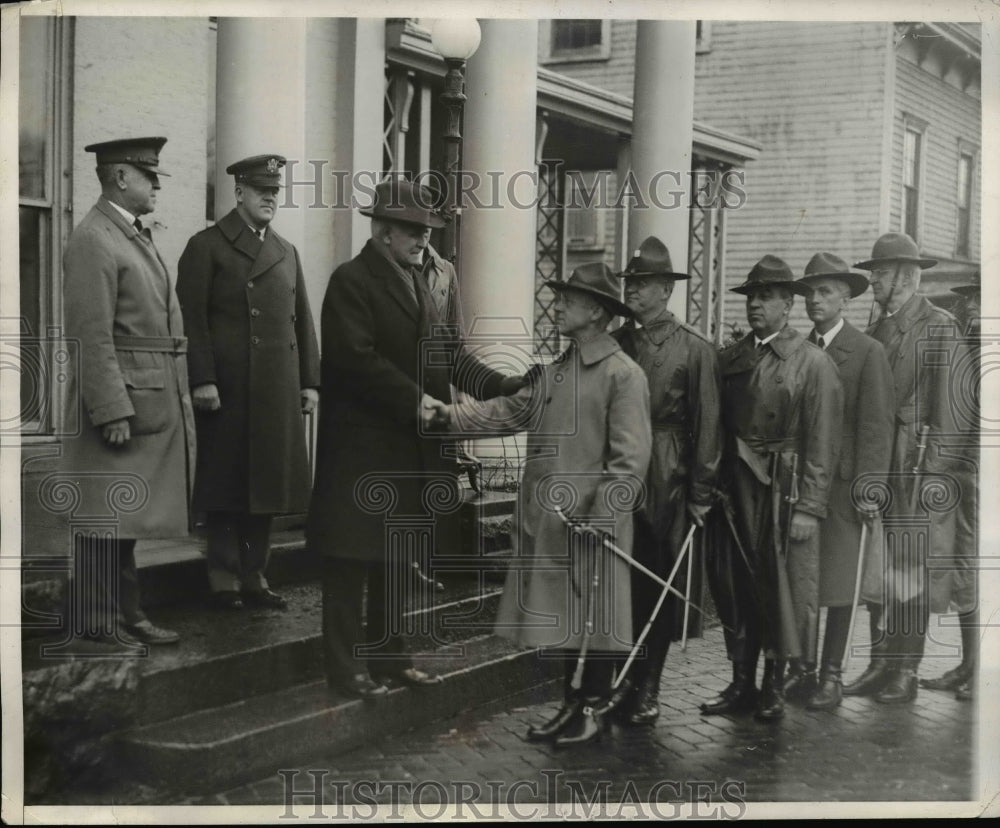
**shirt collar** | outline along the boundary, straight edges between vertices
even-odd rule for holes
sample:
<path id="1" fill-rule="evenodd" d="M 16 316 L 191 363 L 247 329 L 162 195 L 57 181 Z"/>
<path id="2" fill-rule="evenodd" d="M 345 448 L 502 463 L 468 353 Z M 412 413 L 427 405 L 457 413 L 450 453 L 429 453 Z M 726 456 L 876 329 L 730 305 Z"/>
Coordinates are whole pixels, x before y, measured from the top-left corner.
<path id="1" fill-rule="evenodd" d="M 108 203 L 118 211 L 126 220 L 129 225 L 134 225 L 137 217 L 114 201 L 108 200 Z"/>
<path id="2" fill-rule="evenodd" d="M 819 332 L 814 329 L 816 337 L 822 336 L 825 344 L 824 348 L 828 347 L 832 343 L 834 339 L 844 327 L 844 320 L 842 316 L 835 325 L 828 331 L 824 334 L 819 334 Z"/>
<path id="3" fill-rule="evenodd" d="M 779 335 L 781 332 L 780 330 L 763 339 L 759 339 L 755 334 L 754 337 L 755 347 L 769 343 Z"/>
<path id="4" fill-rule="evenodd" d="M 609 334 L 604 332 L 581 345 L 573 344 L 579 352 L 582 363 L 587 366 L 591 365 L 602 360 L 613 353 L 621 350 L 621 345 Z"/>

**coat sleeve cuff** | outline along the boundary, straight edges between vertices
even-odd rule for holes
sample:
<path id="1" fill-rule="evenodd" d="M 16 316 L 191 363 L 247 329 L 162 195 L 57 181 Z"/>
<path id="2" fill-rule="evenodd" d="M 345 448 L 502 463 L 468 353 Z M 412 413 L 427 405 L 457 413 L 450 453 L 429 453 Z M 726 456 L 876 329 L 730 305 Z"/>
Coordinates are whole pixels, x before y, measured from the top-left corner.
<path id="1" fill-rule="evenodd" d="M 99 426 L 129 417 L 134 416 L 135 412 L 130 400 L 126 396 L 125 398 L 109 403 L 104 404 L 88 410 L 89 417 L 94 426 Z"/>
<path id="2" fill-rule="evenodd" d="M 809 514 L 821 520 L 826 518 L 828 513 L 827 508 L 825 503 L 819 503 L 815 501 L 803 499 L 798 502 L 795 506 L 795 510 Z"/>

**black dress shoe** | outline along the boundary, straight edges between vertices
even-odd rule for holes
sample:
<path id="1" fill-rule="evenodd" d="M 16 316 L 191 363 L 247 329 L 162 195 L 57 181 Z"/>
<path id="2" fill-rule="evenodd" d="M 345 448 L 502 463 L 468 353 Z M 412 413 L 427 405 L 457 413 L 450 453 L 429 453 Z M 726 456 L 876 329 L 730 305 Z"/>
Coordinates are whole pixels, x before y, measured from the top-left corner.
<path id="1" fill-rule="evenodd" d="M 951 691 L 956 690 L 963 684 L 967 682 L 971 673 L 971 667 L 961 664 L 936 678 L 919 680 L 919 686 L 925 689 Z"/>
<path id="2" fill-rule="evenodd" d="M 366 673 L 359 673 L 348 679 L 339 681 L 332 685 L 333 689 L 351 698 L 362 698 L 368 700 L 373 700 L 388 693 L 388 688 L 383 684 L 376 682 Z"/>
<path id="3" fill-rule="evenodd" d="M 211 593 L 210 602 L 212 606 L 218 609 L 229 611 L 234 611 L 243 609 L 244 605 L 243 601 L 239 593 L 235 591 L 219 591 Z"/>
<path id="4" fill-rule="evenodd" d="M 855 681 L 843 686 L 843 696 L 866 696 L 875 694 L 883 688 L 893 677 L 894 669 L 887 659 L 879 657 L 872 660 L 862 674 Z"/>
<path id="5" fill-rule="evenodd" d="M 805 703 L 816 693 L 819 683 L 815 665 L 807 665 L 803 667 L 793 666 L 786 677 L 784 687 L 784 696 L 786 700 L 795 703 Z"/>
<path id="6" fill-rule="evenodd" d="M 179 641 L 180 635 L 174 631 L 157 627 L 147 619 L 132 625 L 125 625 L 126 631 L 138 641 L 148 645 L 166 645 L 173 644 Z"/>
<path id="7" fill-rule="evenodd" d="M 580 746 L 592 742 L 600 740 L 605 727 L 605 719 L 597 710 L 598 700 L 586 700 L 581 706 L 560 735 L 556 737 L 553 744 L 555 748 L 560 749 Z"/>
<path id="8" fill-rule="evenodd" d="M 893 672 L 892 677 L 874 697 L 877 702 L 885 704 L 903 703 L 913 701 L 917 695 L 918 680 L 915 669 L 908 666 L 904 666 Z"/>
<path id="9" fill-rule="evenodd" d="M 391 677 L 395 680 L 403 684 L 413 687 L 423 687 L 436 685 L 442 683 L 443 679 L 440 675 L 431 675 L 414 667 L 410 667 L 396 673 Z"/>
<path id="10" fill-rule="evenodd" d="M 747 713 L 755 709 L 758 698 L 758 691 L 755 685 L 731 685 L 724 689 L 714 700 L 700 704 L 700 711 L 702 715 L 717 715 Z"/>
<path id="11" fill-rule="evenodd" d="M 577 698 L 572 698 L 564 701 L 563 705 L 553 718 L 541 725 L 529 727 L 527 734 L 528 741 L 537 742 L 546 741 L 560 735 L 577 715 L 581 706 L 581 701 Z"/>
<path id="12" fill-rule="evenodd" d="M 114 633 L 103 633 L 85 634 L 80 637 L 85 640 L 103 645 L 120 649 L 125 648 L 129 649 L 141 647 L 141 642 L 123 629 L 119 629 Z"/>
<path id="13" fill-rule="evenodd" d="M 269 589 L 254 591 L 246 591 L 242 593 L 243 600 L 248 606 L 259 608 L 269 608 L 282 610 L 286 609 L 288 605 L 286 599 L 277 593 Z"/>

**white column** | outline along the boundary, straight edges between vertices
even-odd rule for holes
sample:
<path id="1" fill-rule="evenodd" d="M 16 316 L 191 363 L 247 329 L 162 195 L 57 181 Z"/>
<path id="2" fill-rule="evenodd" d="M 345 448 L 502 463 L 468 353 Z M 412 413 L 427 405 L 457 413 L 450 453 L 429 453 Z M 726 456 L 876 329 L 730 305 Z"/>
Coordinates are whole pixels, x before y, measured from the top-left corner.
<path id="1" fill-rule="evenodd" d="M 632 170 L 647 209 L 632 207 L 629 218 L 628 233 L 630 252 L 635 250 L 644 238 L 656 235 L 669 249 L 674 269 L 683 272 L 688 268 L 690 170 L 692 162 L 696 26 L 695 21 L 672 21 L 642 20 L 637 25 L 632 146 Z M 670 307 L 682 320 L 686 318 L 687 286 L 685 281 L 677 281 Z M 671 191 L 683 191 L 683 197 L 672 196 Z"/>
<path id="2" fill-rule="evenodd" d="M 216 219 L 221 218 L 235 206 L 234 179 L 225 172 L 227 166 L 242 158 L 258 154 L 275 153 L 297 162 L 295 172 L 299 178 L 304 174 L 305 156 L 306 54 L 306 20 L 302 18 L 243 18 L 221 17 L 218 23 L 216 74 L 216 184 L 215 199 Z M 305 210 L 310 201 L 298 197 L 294 206 L 280 206 L 274 221 L 275 229 L 302 251 L 304 241 Z"/>
<path id="3" fill-rule="evenodd" d="M 462 168 L 481 177 L 481 186 L 469 189 L 485 207 L 466 206 L 462 215 L 459 273 L 466 323 L 474 331 L 532 336 L 536 247 L 537 169 L 535 163 L 537 40 L 537 20 L 483 20 L 481 46 L 468 63 Z"/>

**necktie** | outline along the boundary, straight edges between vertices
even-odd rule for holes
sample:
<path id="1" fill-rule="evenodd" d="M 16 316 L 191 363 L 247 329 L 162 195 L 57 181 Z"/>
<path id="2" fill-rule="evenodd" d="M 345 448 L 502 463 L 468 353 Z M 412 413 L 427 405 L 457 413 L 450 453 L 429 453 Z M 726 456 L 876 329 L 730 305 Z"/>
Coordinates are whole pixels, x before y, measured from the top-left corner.
<path id="1" fill-rule="evenodd" d="M 141 234 L 144 228 L 139 218 L 135 218 L 133 224 L 136 230 Z"/>
<path id="2" fill-rule="evenodd" d="M 825 350 L 826 345 L 825 343 L 824 336 L 820 335 L 817 338 L 817 343 L 820 348 Z"/>

